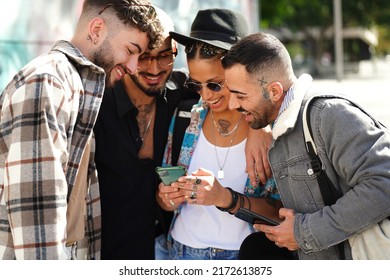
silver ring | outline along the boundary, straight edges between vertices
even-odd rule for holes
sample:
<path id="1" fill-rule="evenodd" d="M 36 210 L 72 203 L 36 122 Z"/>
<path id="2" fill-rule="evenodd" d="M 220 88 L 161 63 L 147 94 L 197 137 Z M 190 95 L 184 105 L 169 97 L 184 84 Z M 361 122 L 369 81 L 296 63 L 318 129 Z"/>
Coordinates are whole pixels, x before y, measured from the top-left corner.
<path id="1" fill-rule="evenodd" d="M 192 199 L 196 199 L 197 195 L 197 193 L 193 191 L 194 192 L 191 192 L 190 198 Z"/>
<path id="2" fill-rule="evenodd" d="M 196 184 L 195 184 L 193 185 L 192 186 L 192 191 L 195 192 L 196 192 L 198 188 Z"/>
<path id="3" fill-rule="evenodd" d="M 170 206 L 175 206 L 175 204 L 170 198 L 169 203 L 172 205 Z"/>
<path id="4" fill-rule="evenodd" d="M 195 184 L 196 185 L 202 184 L 201 183 L 201 179 L 200 179 L 196 177 Z"/>

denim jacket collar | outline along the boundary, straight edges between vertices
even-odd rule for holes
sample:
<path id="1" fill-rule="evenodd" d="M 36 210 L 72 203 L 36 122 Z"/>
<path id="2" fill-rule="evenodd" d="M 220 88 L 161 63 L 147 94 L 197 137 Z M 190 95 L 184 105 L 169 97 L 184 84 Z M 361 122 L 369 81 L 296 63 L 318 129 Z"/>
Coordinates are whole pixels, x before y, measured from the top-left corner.
<path id="1" fill-rule="evenodd" d="M 286 108 L 280 108 L 282 109 L 278 116 L 272 129 L 273 139 L 277 140 L 276 139 L 290 130 L 295 126 L 304 96 L 311 86 L 312 82 L 312 77 L 307 74 L 302 74 L 293 85 L 292 99 Z"/>

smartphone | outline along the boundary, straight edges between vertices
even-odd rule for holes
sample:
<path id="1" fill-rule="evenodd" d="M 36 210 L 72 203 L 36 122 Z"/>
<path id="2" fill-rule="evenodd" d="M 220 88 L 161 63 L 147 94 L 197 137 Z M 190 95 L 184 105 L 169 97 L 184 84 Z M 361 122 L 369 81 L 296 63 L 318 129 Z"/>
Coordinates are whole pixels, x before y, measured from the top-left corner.
<path id="1" fill-rule="evenodd" d="M 245 221 L 252 224 L 264 224 L 268 225 L 275 226 L 279 225 L 279 222 L 276 221 L 259 214 L 252 211 L 246 208 L 241 208 L 235 213 L 235 217 L 236 217 Z"/>
<path id="2" fill-rule="evenodd" d="M 168 186 L 172 183 L 177 181 L 179 177 L 184 176 L 186 175 L 184 167 L 180 166 L 172 166 L 170 167 L 158 167 L 157 166 L 156 171 L 164 185 Z"/>

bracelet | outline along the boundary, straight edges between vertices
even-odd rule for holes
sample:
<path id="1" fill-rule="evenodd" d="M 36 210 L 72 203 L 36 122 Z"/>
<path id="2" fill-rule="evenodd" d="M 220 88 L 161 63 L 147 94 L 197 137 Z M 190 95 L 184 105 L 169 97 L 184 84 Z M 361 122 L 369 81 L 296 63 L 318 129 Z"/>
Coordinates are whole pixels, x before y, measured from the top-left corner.
<path id="1" fill-rule="evenodd" d="M 236 193 L 238 196 L 240 201 L 239 204 L 240 202 L 238 209 L 244 207 L 244 196 L 242 194 L 238 193 Z M 236 213 L 230 212 L 236 207 L 234 207 L 228 210 L 229 215 L 230 214 L 233 215 Z"/>
<path id="2" fill-rule="evenodd" d="M 249 198 L 250 197 L 245 196 L 246 200 L 247 198 L 248 204 L 248 209 L 251 210 L 251 202 Z"/>
<path id="3" fill-rule="evenodd" d="M 216 208 L 220 210 L 220 211 L 227 212 L 232 210 L 236 207 L 238 199 L 238 193 L 232 190 L 231 188 L 227 187 L 225 188 L 228 190 L 229 190 L 232 196 L 232 201 L 230 205 L 226 208 L 224 208 L 216 206 Z"/>

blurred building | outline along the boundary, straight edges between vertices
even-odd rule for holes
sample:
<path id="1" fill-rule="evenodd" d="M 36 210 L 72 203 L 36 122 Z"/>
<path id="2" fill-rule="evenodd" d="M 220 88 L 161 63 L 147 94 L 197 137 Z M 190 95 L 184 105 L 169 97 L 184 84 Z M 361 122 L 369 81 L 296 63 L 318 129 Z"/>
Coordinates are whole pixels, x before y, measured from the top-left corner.
<path id="1" fill-rule="evenodd" d="M 79 15 L 81 11 L 83 0 L 15 0 L 11 1 L 5 0 L 0 0 L 0 27 L 0 93 L 12 77 L 20 68 L 37 55 L 47 52 L 56 40 L 61 39 L 71 39 Z M 246 0 L 150 0 L 153 4 L 165 10 L 172 18 L 175 24 L 176 31 L 188 34 L 190 29 L 190 25 L 196 14 L 199 9 L 213 8 L 217 7 L 222 8 L 227 8 L 241 12 L 248 19 L 248 23 L 252 32 L 257 30 L 259 25 L 258 12 L 258 1 Z M 185 67 L 185 57 L 179 48 L 179 56 L 177 60 L 176 67 Z"/>
<path id="2" fill-rule="evenodd" d="M 61 39 L 70 39 L 73 33 L 83 0 L 36 0 L 32 1 L 28 0 L 16 0 L 10 1 L 4 0 L 0 0 L 1 9 L 0 14 L 0 93 L 12 77 L 19 69 L 34 57 L 47 51 L 56 40 Z"/>
<path id="3" fill-rule="evenodd" d="M 267 30 L 283 42 L 287 47 L 292 57 L 294 68 L 298 75 L 304 72 L 309 73 L 315 76 L 324 77 L 331 77 L 335 76 L 335 61 L 334 38 L 334 32 L 333 27 L 323 31 L 316 27 L 307 27 L 305 31 L 293 32 L 287 28 Z M 342 34 L 343 42 L 344 74 L 358 74 L 364 70 L 360 68 L 369 66 L 371 63 L 374 68 L 376 63 L 374 50 L 378 43 L 378 35 L 374 29 L 371 30 L 359 27 L 349 27 L 343 29 Z"/>

